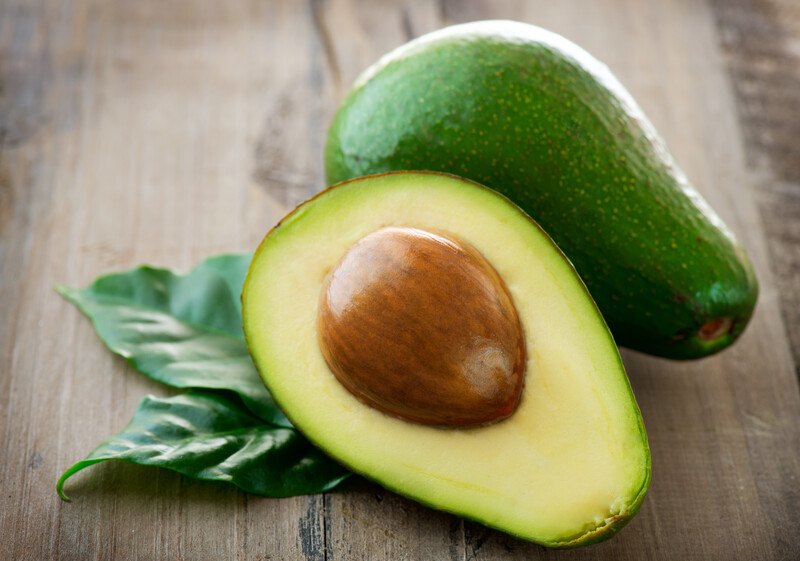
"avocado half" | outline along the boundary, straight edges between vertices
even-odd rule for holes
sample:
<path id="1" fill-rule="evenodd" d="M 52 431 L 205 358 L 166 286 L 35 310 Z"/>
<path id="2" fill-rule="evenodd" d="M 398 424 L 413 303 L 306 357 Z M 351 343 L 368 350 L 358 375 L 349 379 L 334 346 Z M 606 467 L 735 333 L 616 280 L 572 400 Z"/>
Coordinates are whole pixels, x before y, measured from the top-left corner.
<path id="1" fill-rule="evenodd" d="M 642 419 L 617 349 L 601 315 L 576 272 L 547 234 L 527 215 L 501 195 L 475 183 L 444 174 L 396 172 L 360 178 L 333 186 L 297 208 L 265 236 L 254 257 L 242 292 L 244 329 L 252 357 L 267 387 L 297 428 L 318 446 L 347 467 L 396 492 L 420 502 L 549 547 L 576 547 L 612 537 L 635 513 L 645 497 L 651 474 L 650 453 Z M 389 226 L 449 233 L 473 246 L 501 277 L 515 305 L 525 337 L 525 377 L 521 397 L 513 414 L 493 424 L 468 428 L 443 428 L 416 423 L 380 411 L 351 394 L 334 375 L 320 349 L 318 322 L 321 292 L 335 265 L 360 239 Z"/>
<path id="2" fill-rule="evenodd" d="M 326 171 L 329 184 L 355 177 L 393 170 L 432 170 L 456 174 L 501 192 L 534 218 L 568 256 L 592 294 L 619 345 L 673 359 L 701 358 L 729 346 L 742 332 L 753 312 L 759 287 L 747 255 L 724 224 L 689 182 L 636 102 L 605 65 L 569 40 L 539 27 L 511 21 L 484 21 L 453 26 L 425 35 L 389 53 L 362 74 L 342 103 L 331 124 L 326 145 Z"/>

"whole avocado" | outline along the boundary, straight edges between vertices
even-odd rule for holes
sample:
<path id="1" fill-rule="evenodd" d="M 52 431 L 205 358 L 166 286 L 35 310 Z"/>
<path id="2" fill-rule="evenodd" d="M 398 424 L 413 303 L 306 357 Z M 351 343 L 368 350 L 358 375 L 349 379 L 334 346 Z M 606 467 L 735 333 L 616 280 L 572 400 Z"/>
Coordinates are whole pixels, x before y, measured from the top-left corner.
<path id="1" fill-rule="evenodd" d="M 732 343 L 743 331 L 755 307 L 759 287 L 748 258 L 726 226 L 690 184 L 633 98 L 602 63 L 563 37 L 531 25 L 507 21 L 485 21 L 449 27 L 416 39 L 383 57 L 359 78 L 334 117 L 326 143 L 326 171 L 329 184 L 360 176 L 392 170 L 427 170 L 453 173 L 489 186 L 515 202 L 548 232 L 573 263 L 602 312 L 618 344 L 647 353 L 675 359 L 706 357 Z"/>

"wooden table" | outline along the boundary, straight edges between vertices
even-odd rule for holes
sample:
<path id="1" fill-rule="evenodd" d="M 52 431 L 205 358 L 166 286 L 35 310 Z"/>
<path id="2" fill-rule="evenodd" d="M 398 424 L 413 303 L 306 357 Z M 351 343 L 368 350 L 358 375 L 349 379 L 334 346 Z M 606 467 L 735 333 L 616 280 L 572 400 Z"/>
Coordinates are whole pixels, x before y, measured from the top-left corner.
<path id="1" fill-rule="evenodd" d="M 800 353 L 800 13 L 794 0 L 495 2 L 355 1 L 199 1 L 3 0 L 0 11 L 0 559 L 256 559 L 483 560 L 506 559 L 799 559 L 797 530 L 800 519 L 800 400 L 796 366 Z M 322 148 L 327 122 L 353 78 L 380 54 L 420 34 L 454 22 L 499 17 L 533 22 L 568 36 L 608 63 L 641 103 L 688 174 L 749 250 L 763 288 L 756 316 L 740 343 L 716 357 L 680 364 L 624 351 L 625 362 L 647 425 L 653 456 L 653 484 L 639 516 L 613 541 L 571 552 L 549 551 L 417 505 L 365 482 L 346 492 L 278 500 L 248 496 L 225 486 L 198 483 L 169 472 L 114 463 L 91 468 L 69 482 L 73 503 L 61 503 L 53 489 L 58 473 L 124 425 L 144 393 L 167 394 L 104 349 L 87 321 L 53 292 L 55 282 L 82 287 L 99 274 L 144 262 L 187 268 L 211 253 L 250 250 L 285 212 L 323 187 Z"/>

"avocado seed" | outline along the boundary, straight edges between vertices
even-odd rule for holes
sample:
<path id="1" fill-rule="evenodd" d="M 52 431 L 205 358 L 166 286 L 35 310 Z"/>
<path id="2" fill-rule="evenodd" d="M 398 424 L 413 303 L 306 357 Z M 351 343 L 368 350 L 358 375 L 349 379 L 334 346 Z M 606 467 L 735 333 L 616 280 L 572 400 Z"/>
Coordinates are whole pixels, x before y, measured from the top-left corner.
<path id="1" fill-rule="evenodd" d="M 473 246 L 448 234 L 408 227 L 385 227 L 367 235 L 351 246 L 323 283 L 316 327 L 321 350 L 330 369 L 342 385 L 361 401 L 385 413 L 417 423 L 447 427 L 466 427 L 496 422 L 514 413 L 523 388 L 526 356 L 524 335 L 515 305 L 502 278 Z"/>

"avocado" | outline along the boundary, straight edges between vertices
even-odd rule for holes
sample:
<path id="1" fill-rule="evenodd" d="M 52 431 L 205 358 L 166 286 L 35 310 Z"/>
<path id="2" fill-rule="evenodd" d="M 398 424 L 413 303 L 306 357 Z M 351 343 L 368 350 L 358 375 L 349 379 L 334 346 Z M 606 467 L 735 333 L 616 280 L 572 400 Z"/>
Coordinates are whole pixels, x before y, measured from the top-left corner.
<path id="1" fill-rule="evenodd" d="M 532 25 L 503 21 L 487 21 L 454 26 L 426 35 L 391 52 L 363 73 L 338 109 L 329 131 L 326 147 L 326 171 L 329 184 L 359 176 L 392 170 L 431 170 L 453 173 L 498 190 L 522 208 L 548 232 L 573 263 L 597 303 L 619 345 L 676 360 L 709 355 L 731 344 L 744 329 L 754 309 L 758 290 L 752 266 L 729 230 L 687 180 L 632 97 L 603 64 L 565 38 Z"/>
<path id="2" fill-rule="evenodd" d="M 255 254 L 243 288 L 243 325 L 250 352 L 266 386 L 293 423 L 315 444 L 349 468 L 404 496 L 546 546 L 573 547 L 606 539 L 618 531 L 639 509 L 650 481 L 650 455 L 644 425 L 616 346 L 600 313 L 571 264 L 544 231 L 518 207 L 493 190 L 448 174 L 396 172 L 355 179 L 332 187 L 297 208 L 268 233 Z"/>

